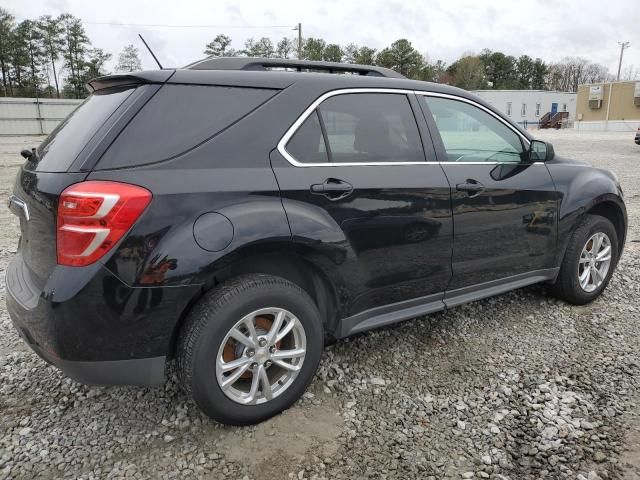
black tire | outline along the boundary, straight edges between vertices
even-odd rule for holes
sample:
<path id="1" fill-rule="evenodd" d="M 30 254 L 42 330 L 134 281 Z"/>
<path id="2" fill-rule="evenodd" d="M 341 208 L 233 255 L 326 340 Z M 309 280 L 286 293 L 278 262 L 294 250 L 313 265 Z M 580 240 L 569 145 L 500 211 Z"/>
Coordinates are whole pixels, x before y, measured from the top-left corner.
<path id="1" fill-rule="evenodd" d="M 559 298 L 576 305 L 583 305 L 589 303 L 597 298 L 607 286 L 618 262 L 619 251 L 617 233 L 612 223 L 606 218 L 595 215 L 586 215 L 575 230 L 570 239 L 563 259 L 558 277 L 550 289 L 553 294 Z M 611 244 L 611 262 L 606 276 L 601 285 L 591 292 L 585 291 L 580 285 L 578 277 L 578 264 L 582 250 L 590 237 L 599 232 L 605 233 L 609 237 Z"/>
<path id="2" fill-rule="evenodd" d="M 209 292 L 200 300 L 189 314 L 181 330 L 177 350 L 177 373 L 182 387 L 204 413 L 222 423 L 232 425 L 249 425 L 261 422 L 287 409 L 302 395 L 310 383 L 317 369 L 323 349 L 323 330 L 321 316 L 313 301 L 305 291 L 296 285 L 282 278 L 263 274 L 241 275 L 225 282 Z M 285 309 L 294 314 L 303 326 L 306 338 L 306 353 L 302 367 L 290 386 L 278 396 L 264 403 L 253 405 L 243 405 L 228 398 L 222 390 L 216 378 L 216 359 L 222 342 L 229 331 L 240 319 L 252 312 L 267 307 L 276 307 Z"/>

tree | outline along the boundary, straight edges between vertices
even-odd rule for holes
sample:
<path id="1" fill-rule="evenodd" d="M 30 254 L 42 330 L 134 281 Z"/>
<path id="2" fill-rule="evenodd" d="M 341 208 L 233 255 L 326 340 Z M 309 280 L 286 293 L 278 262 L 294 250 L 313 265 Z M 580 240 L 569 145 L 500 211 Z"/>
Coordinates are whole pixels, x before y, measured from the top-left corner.
<path id="1" fill-rule="evenodd" d="M 105 70 L 105 65 L 112 57 L 111 53 L 106 53 L 103 49 L 97 48 L 88 50 L 88 59 L 83 63 L 82 76 L 82 80 L 83 84 L 94 78 L 106 75 L 109 73 Z"/>
<path id="2" fill-rule="evenodd" d="M 10 91 L 9 68 L 11 47 L 15 17 L 2 7 L 0 7 L 0 68 L 2 76 L 3 94 L 5 96 L 9 95 Z"/>
<path id="3" fill-rule="evenodd" d="M 485 87 L 485 66 L 478 56 L 467 55 L 459 59 L 450 66 L 448 70 L 451 75 L 455 86 L 468 90 L 480 89 Z"/>
<path id="4" fill-rule="evenodd" d="M 233 56 L 238 53 L 234 50 L 229 48 L 233 40 L 228 36 L 223 34 L 219 34 L 209 43 L 206 46 L 204 53 L 207 55 L 218 57 Z"/>
<path id="5" fill-rule="evenodd" d="M 358 50 L 354 58 L 354 63 L 365 65 L 375 65 L 376 49 L 371 48 L 366 46 L 361 46 Z"/>
<path id="6" fill-rule="evenodd" d="M 268 37 L 263 37 L 256 41 L 252 38 L 247 39 L 245 43 L 245 47 L 242 53 L 250 57 L 256 57 L 271 58 L 275 56 L 275 50 L 272 42 Z"/>
<path id="7" fill-rule="evenodd" d="M 70 76 L 68 79 L 69 87 L 65 90 L 76 98 L 82 98 L 85 91 L 82 78 L 82 72 L 86 57 L 90 46 L 90 42 L 86 34 L 82 25 L 81 20 L 69 14 L 63 14 L 58 17 L 64 30 L 63 36 L 65 44 L 63 51 L 63 57 L 65 61 L 65 68 L 70 71 Z"/>
<path id="8" fill-rule="evenodd" d="M 532 84 L 533 79 L 533 75 L 534 63 L 533 59 L 527 55 L 522 55 L 517 59 L 515 63 L 516 69 L 516 83 L 518 89 L 530 89 Z"/>
<path id="9" fill-rule="evenodd" d="M 323 39 L 317 38 L 309 38 L 303 40 L 301 52 L 301 59 L 318 61 L 323 60 L 324 55 L 324 51 L 326 47 L 326 43 Z"/>
<path id="10" fill-rule="evenodd" d="M 483 63 L 486 81 L 490 83 L 492 89 L 513 89 L 518 88 L 518 79 L 516 65 L 516 59 L 512 56 L 508 56 L 501 52 L 492 52 L 485 48 L 477 58 Z"/>
<path id="11" fill-rule="evenodd" d="M 416 74 L 413 78 L 424 81 L 436 82 L 445 83 L 446 67 L 446 63 L 441 60 L 437 60 L 435 63 L 431 63 L 425 55 L 423 58 L 423 66 Z"/>
<path id="12" fill-rule="evenodd" d="M 399 39 L 386 48 L 379 52 L 376 58 L 376 64 L 388 68 L 392 69 L 406 76 L 411 78 L 419 72 L 423 65 L 423 57 L 412 45 L 407 39 Z"/>
<path id="13" fill-rule="evenodd" d="M 579 57 L 565 57 L 560 61 L 549 66 L 547 77 L 547 84 L 548 88 L 554 90 L 576 92 L 580 84 L 591 83 L 597 83 L 612 80 L 607 68 L 599 64 L 595 64 L 590 62 L 586 59 Z"/>
<path id="14" fill-rule="evenodd" d="M 343 61 L 346 63 L 357 63 L 355 60 L 356 56 L 358 55 L 359 49 L 358 45 L 354 43 L 348 43 L 343 49 Z"/>
<path id="15" fill-rule="evenodd" d="M 23 20 L 16 28 L 14 34 L 15 52 L 19 52 L 20 61 L 22 62 L 21 67 L 26 63 L 26 69 L 29 73 L 25 77 L 19 86 L 23 95 L 28 96 L 39 96 L 40 87 L 44 81 L 42 73 L 42 67 L 46 60 L 40 32 L 37 27 L 37 23 L 30 20 Z M 16 60 L 15 68 L 19 65 Z"/>
<path id="16" fill-rule="evenodd" d="M 337 62 L 341 62 L 343 54 L 342 48 L 336 44 L 328 44 L 324 49 L 322 54 L 322 58 L 324 61 Z"/>
<path id="17" fill-rule="evenodd" d="M 534 62 L 533 67 L 531 83 L 531 88 L 541 90 L 546 88 L 546 77 L 549 70 L 547 64 L 540 59 L 541 58 L 536 58 Z"/>
<path id="18" fill-rule="evenodd" d="M 282 58 L 286 59 L 290 58 L 295 51 L 297 47 L 295 41 L 284 36 L 277 44 L 276 48 L 276 52 L 275 54 L 277 58 Z"/>
<path id="19" fill-rule="evenodd" d="M 118 58 L 118 63 L 114 69 L 118 72 L 131 72 L 141 70 L 141 62 L 138 49 L 134 45 L 130 44 L 124 47 Z"/>
<path id="20" fill-rule="evenodd" d="M 54 19 L 49 14 L 38 18 L 38 27 L 42 39 L 44 52 L 50 63 L 55 85 L 56 97 L 60 98 L 60 92 L 58 76 L 56 68 L 56 61 L 58 61 L 64 48 L 63 29 L 60 23 L 59 19 Z"/>
<path id="21" fill-rule="evenodd" d="M 629 81 L 636 80 L 640 79 L 640 71 L 633 65 L 628 65 L 623 69 L 621 73 L 620 80 L 625 81 Z"/>

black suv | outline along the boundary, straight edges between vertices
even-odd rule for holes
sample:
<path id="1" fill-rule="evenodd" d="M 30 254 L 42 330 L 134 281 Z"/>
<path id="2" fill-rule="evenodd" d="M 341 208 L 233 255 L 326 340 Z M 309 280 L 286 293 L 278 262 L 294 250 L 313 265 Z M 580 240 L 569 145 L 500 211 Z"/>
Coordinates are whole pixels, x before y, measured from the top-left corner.
<path id="1" fill-rule="evenodd" d="M 576 305 L 594 300 L 605 288 L 620 257 L 625 240 L 627 217 L 621 189 L 613 173 L 554 156 L 552 146 L 537 140 L 476 96 L 457 88 L 405 79 L 388 69 L 355 65 L 234 58 L 204 60 L 184 68 L 108 76 L 89 82 L 94 93 L 36 149 L 21 152 L 26 157 L 8 204 L 21 220 L 20 246 L 7 271 L 8 309 L 21 336 L 41 356 L 81 383 L 154 385 L 163 382 L 167 360 L 175 357 L 182 386 L 204 412 L 223 423 L 239 424 L 257 423 L 292 405 L 310 383 L 319 363 L 324 343 L 539 282 L 547 282 L 556 295 Z"/>

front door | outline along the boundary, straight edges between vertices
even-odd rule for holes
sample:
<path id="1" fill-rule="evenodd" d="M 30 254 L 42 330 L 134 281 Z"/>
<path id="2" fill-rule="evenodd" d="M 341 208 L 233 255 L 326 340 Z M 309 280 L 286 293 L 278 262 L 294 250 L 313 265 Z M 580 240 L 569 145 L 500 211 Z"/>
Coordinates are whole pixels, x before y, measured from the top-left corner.
<path id="1" fill-rule="evenodd" d="M 470 101 L 453 97 L 420 96 L 430 128 L 435 131 L 434 141 L 438 155 L 451 186 L 455 237 L 452 263 L 453 275 L 448 291 L 480 287 L 484 284 L 501 280 L 516 282 L 550 274 L 549 269 L 553 270 L 557 237 L 557 195 L 549 171 L 544 163 L 528 161 L 528 140 L 512 126 L 485 107 Z"/>
<path id="2" fill-rule="evenodd" d="M 551 113 L 552 117 L 556 112 L 557 114 L 558 107 L 558 103 L 552 103 L 551 106 Z"/>
<path id="3" fill-rule="evenodd" d="M 346 317 L 387 304 L 434 295 L 441 304 L 442 294 L 451 277 L 452 222 L 449 184 L 439 164 L 426 162 L 424 149 L 414 113 L 423 114 L 410 92 L 396 93 L 392 90 L 369 92 L 365 90 L 358 93 L 335 93 L 306 114 L 306 119 L 282 142 L 288 142 L 272 152 L 271 159 L 297 250 L 318 265 L 343 288 L 339 291 L 341 316 Z M 436 159 L 430 140 L 427 145 L 427 159 Z"/>

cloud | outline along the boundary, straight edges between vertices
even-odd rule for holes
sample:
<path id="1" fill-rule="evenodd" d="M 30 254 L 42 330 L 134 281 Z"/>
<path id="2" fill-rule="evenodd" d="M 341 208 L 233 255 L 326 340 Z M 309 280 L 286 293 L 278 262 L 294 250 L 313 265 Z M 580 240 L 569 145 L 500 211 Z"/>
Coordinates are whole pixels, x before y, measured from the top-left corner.
<path id="1" fill-rule="evenodd" d="M 232 36 L 234 48 L 242 48 L 245 38 L 267 36 L 276 41 L 284 36 L 293 37 L 297 34 L 292 29 L 298 22 L 302 22 L 304 36 L 319 36 L 331 43 L 367 45 L 380 50 L 398 38 L 408 38 L 418 50 L 431 58 L 452 62 L 464 52 L 478 52 L 484 48 L 501 51 L 516 56 L 524 54 L 551 62 L 566 56 L 578 55 L 606 65 L 612 71 L 616 70 L 619 51 L 617 41 L 630 41 L 632 46 L 625 54 L 625 65 L 640 65 L 640 9 L 627 0 L 609 0 L 605 3 L 593 0 L 531 0 L 524 2 L 497 0 L 482 2 L 475 0 L 439 0 L 427 2 L 418 0 L 316 0 L 303 2 L 290 0 L 268 3 L 259 0 L 231 1 L 190 0 L 181 2 L 153 1 L 110 0 L 104 8 L 96 9 L 95 3 L 78 0 L 4 0 L 4 6 L 20 19 L 70 12 L 86 21 L 148 24 L 213 25 L 217 28 L 163 28 L 99 25 L 85 23 L 85 28 L 94 45 L 114 54 L 113 65 L 121 49 L 128 43 L 136 44 L 142 53 L 144 48 L 137 37 L 138 32 L 142 33 L 166 66 L 181 66 L 202 57 L 205 45 L 220 32 Z M 144 51 L 142 64 L 146 68 L 156 68 L 152 58 Z"/>

